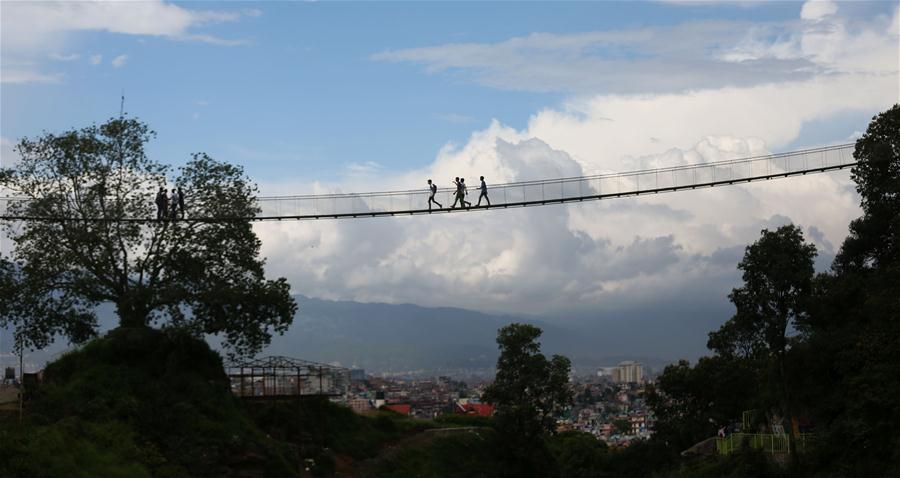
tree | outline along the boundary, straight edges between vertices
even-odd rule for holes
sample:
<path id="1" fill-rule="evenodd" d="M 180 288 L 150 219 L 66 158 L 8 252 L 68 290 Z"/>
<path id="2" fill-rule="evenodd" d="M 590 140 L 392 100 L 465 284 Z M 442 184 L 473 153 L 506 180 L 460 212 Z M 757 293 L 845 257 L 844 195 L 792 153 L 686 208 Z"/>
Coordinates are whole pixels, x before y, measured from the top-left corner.
<path id="1" fill-rule="evenodd" d="M 864 135 L 857 141 L 854 156 L 858 163 L 851 172 L 861 198 L 863 215 L 851 222 L 849 235 L 843 243 L 830 271 L 816 277 L 813 304 L 808 322 L 808 376 L 810 390 L 807 402 L 825 431 L 821 447 L 822 466 L 841 470 L 845 476 L 894 475 L 900 473 L 900 453 L 897 446 L 900 435 L 900 405 L 896 399 L 900 392 L 900 350 L 897 346 L 900 341 L 900 104 L 874 116 Z"/>
<path id="2" fill-rule="evenodd" d="M 494 382 L 485 389 L 484 399 L 497 407 L 495 421 L 500 439 L 500 456 L 508 465 L 504 470 L 512 476 L 544 476 L 548 473 L 555 473 L 555 468 L 544 441 L 546 436 L 555 432 L 555 422 L 554 415 L 572 404 L 573 392 L 568 386 L 568 376 L 572 365 L 566 357 L 555 355 L 549 360 L 540 352 L 540 346 L 536 341 L 542 332 L 540 328 L 526 324 L 513 323 L 500 329 L 496 338 L 501 352 L 497 362 L 497 372 Z"/>
<path id="3" fill-rule="evenodd" d="M 743 271 L 744 286 L 734 289 L 729 296 L 736 308 L 736 314 L 717 331 L 710 334 L 709 346 L 725 357 L 739 355 L 748 358 L 760 357 L 773 366 L 771 375 L 781 417 L 790 419 L 795 412 L 790 395 L 788 363 L 787 359 L 791 344 L 790 331 L 794 328 L 802 328 L 806 320 L 814 270 L 813 263 L 816 252 L 815 245 L 805 243 L 801 229 L 793 225 L 785 225 L 774 231 L 763 230 L 760 239 L 746 248 L 744 257 L 737 267 Z M 794 451 L 793 439 L 790 450 Z"/>
<path id="4" fill-rule="evenodd" d="M 51 314 L 41 319 L 44 327 L 27 327 L 30 338 L 36 345 L 56 333 L 73 337 L 68 325 L 75 317 L 95 328 L 94 307 L 103 302 L 114 303 L 121 327 L 140 327 L 156 324 L 187 329 L 197 334 L 221 334 L 232 353 L 251 354 L 270 341 L 272 331 L 283 333 L 291 323 L 296 307 L 285 279 L 267 280 L 264 276 L 264 261 L 259 258 L 260 242 L 247 219 L 257 215 L 256 190 L 240 167 L 217 161 L 204 154 L 195 154 L 174 179 L 174 184 L 184 190 L 188 200 L 187 220 L 152 220 L 156 190 L 165 188 L 172 169 L 148 158 L 144 146 L 156 135 L 142 122 L 124 117 L 58 135 L 47 133 L 36 139 L 23 139 L 17 146 L 21 159 L 14 169 L 5 171 L 2 185 L 24 200 L 9 204 L 10 215 L 51 219 L 4 225 L 14 243 L 15 273 L 6 277 L 19 283 L 18 304 L 40 303 Z M 23 314 L 15 314 L 6 320 L 25 326 Z"/>
<path id="5" fill-rule="evenodd" d="M 693 367 L 685 360 L 666 366 L 653 385 L 648 387 L 646 402 L 656 418 L 652 440 L 662 445 L 672 458 L 698 442 L 714 435 L 720 426 L 733 422 L 743 411 L 757 407 L 756 396 L 760 371 L 754 361 L 738 357 L 717 355 L 710 357 L 701 357 Z"/>
<path id="6" fill-rule="evenodd" d="M 849 236 L 845 241 L 834 264 L 836 271 L 848 269 L 873 268 L 897 262 L 900 257 L 900 104 L 895 104 L 892 108 L 874 117 L 867 130 L 856 142 L 854 157 L 859 163 L 851 170 L 853 180 L 857 183 L 856 191 L 861 195 L 861 206 L 865 214 L 851 223 Z"/>

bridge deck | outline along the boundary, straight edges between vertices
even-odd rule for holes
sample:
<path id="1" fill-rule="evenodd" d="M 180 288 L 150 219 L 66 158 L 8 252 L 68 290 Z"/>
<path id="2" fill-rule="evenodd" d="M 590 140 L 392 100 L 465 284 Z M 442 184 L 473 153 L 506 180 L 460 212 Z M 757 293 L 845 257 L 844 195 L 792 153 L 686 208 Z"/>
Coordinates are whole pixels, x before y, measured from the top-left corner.
<path id="1" fill-rule="evenodd" d="M 258 197 L 261 213 L 254 217 L 189 217 L 184 221 L 213 222 L 236 220 L 244 221 L 307 220 L 399 216 L 463 212 L 577 202 L 696 189 L 831 171 L 852 167 L 857 163 L 852 155 L 853 144 L 845 144 L 784 153 L 691 165 L 600 175 L 489 185 L 488 195 L 492 205 L 451 209 L 455 194 L 454 188 L 440 188 L 435 198 L 444 208 L 428 209 L 429 191 L 420 190 L 335 194 Z M 1 198 L 0 203 L 0 220 L 42 220 L 61 221 L 86 219 L 19 215 L 7 215 L 7 203 L 16 198 Z M 89 220 L 107 221 L 152 222 L 152 205 L 148 205 L 147 218 L 93 218 Z M 477 203 L 479 190 L 471 186 L 466 200 Z"/>

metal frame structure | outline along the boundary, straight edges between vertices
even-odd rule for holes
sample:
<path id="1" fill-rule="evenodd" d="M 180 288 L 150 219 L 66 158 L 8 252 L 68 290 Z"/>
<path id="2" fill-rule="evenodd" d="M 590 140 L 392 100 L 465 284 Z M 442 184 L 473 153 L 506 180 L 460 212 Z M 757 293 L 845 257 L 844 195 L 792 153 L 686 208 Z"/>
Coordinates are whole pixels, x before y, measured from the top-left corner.
<path id="1" fill-rule="evenodd" d="M 202 222 L 308 220 L 417 215 L 499 209 L 577 202 L 643 195 L 736 184 L 845 169 L 856 165 L 852 143 L 783 153 L 721 161 L 618 173 L 490 185 L 491 205 L 452 209 L 447 207 L 431 210 L 426 207 L 430 192 L 424 189 L 380 192 L 257 197 L 261 213 L 252 217 L 198 217 L 176 220 L 187 222 Z M 17 221 L 56 221 L 155 222 L 149 203 L 147 217 L 104 218 L 53 217 L 20 213 L 21 207 L 9 212 L 8 203 L 27 200 L 7 197 L 0 199 L 0 220 Z M 445 205 L 453 202 L 455 188 L 438 189 L 438 196 Z"/>
<path id="2" fill-rule="evenodd" d="M 230 380 L 232 392 L 238 397 L 256 399 L 312 396 L 346 397 L 351 383 L 349 369 L 332 365 L 281 356 L 269 356 L 241 362 L 232 362 L 225 365 L 226 372 Z"/>

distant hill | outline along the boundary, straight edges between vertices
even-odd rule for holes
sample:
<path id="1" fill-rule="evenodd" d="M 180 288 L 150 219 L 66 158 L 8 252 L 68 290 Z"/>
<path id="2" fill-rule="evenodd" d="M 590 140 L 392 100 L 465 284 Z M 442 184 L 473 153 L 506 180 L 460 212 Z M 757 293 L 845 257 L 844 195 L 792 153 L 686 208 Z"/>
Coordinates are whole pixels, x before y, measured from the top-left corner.
<path id="1" fill-rule="evenodd" d="M 723 299 L 679 301 L 675 304 L 647 304 L 638 308 L 611 312 L 589 310 L 557 316 L 533 317 L 483 313 L 459 308 L 432 308 L 409 304 L 390 304 L 323 300 L 296 295 L 299 307 L 295 321 L 284 336 L 276 336 L 262 355 L 285 355 L 314 361 L 337 362 L 344 366 L 357 366 L 372 372 L 420 371 L 428 376 L 436 373 L 462 375 L 473 372 L 491 373 L 497 357 L 495 338 L 499 328 L 512 322 L 529 322 L 545 330 L 541 340 L 545 354 L 563 354 L 571 359 L 577 373 L 590 373 L 600 366 L 611 366 L 623 360 L 637 360 L 656 371 L 680 358 L 694 359 L 705 351 L 706 333 L 715 328 L 731 315 L 730 305 Z M 27 370 L 36 370 L 68 348 L 63 340 L 49 347 L 26 355 Z M 113 328 L 117 322 L 112 305 L 105 304 L 98 308 L 102 332 Z M 11 333 L 0 330 L 0 353 L 11 349 Z M 17 357 L 0 360 L 5 365 L 17 365 Z"/>
<path id="2" fill-rule="evenodd" d="M 496 333 L 499 328 L 512 322 L 529 322 L 544 329 L 542 340 L 544 353 L 562 353 L 574 360 L 576 368 L 588 368 L 603 365 L 612 365 L 622 360 L 638 360 L 653 368 L 658 368 L 670 360 L 627 353 L 621 346 L 609 351 L 602 342 L 616 341 L 614 335 L 585 331 L 597 325 L 590 322 L 558 325 L 539 318 L 488 314 L 457 308 L 429 308 L 411 304 L 362 303 L 347 301 L 332 301 L 296 296 L 299 308 L 294 324 L 284 336 L 274 338 L 272 344 L 263 354 L 284 355 L 325 362 L 339 362 L 344 366 L 357 366 L 373 372 L 394 371 L 451 372 L 461 370 L 492 369 L 497 358 Z M 622 328 L 613 324 L 611 331 Z"/>

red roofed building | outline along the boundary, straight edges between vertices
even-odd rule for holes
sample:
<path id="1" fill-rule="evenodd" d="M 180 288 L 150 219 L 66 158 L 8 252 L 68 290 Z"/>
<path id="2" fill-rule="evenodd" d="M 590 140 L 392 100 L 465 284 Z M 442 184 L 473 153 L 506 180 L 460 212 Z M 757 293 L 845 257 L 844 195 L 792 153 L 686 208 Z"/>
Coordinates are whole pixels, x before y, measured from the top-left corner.
<path id="1" fill-rule="evenodd" d="M 410 404 L 385 404 L 382 408 L 401 414 L 406 415 L 411 415 L 412 408 Z"/>
<path id="2" fill-rule="evenodd" d="M 494 410 L 494 406 L 490 404 L 480 403 L 467 403 L 463 404 L 457 403 L 456 412 L 460 414 L 489 417 L 493 416 Z"/>

